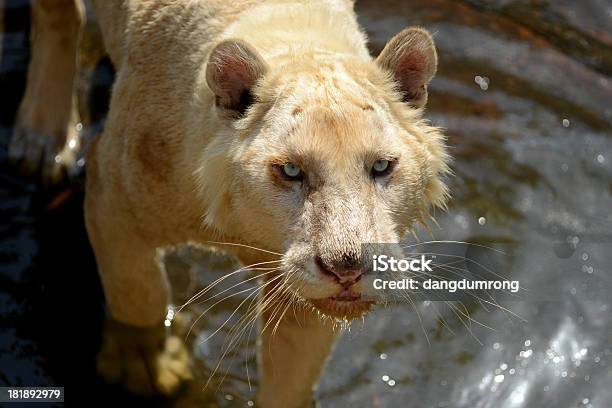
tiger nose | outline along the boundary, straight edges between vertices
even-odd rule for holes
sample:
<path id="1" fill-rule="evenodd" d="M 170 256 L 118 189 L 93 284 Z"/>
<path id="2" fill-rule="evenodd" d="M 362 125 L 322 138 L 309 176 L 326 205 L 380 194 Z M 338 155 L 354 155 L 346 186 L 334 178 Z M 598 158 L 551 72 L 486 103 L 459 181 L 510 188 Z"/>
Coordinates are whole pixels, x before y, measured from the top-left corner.
<path id="1" fill-rule="evenodd" d="M 351 260 L 345 260 L 335 263 L 325 262 L 320 256 L 316 256 L 314 261 L 323 274 L 330 276 L 336 280 L 341 285 L 346 288 L 350 287 L 361 279 L 364 272 L 359 263 L 359 261 Z"/>

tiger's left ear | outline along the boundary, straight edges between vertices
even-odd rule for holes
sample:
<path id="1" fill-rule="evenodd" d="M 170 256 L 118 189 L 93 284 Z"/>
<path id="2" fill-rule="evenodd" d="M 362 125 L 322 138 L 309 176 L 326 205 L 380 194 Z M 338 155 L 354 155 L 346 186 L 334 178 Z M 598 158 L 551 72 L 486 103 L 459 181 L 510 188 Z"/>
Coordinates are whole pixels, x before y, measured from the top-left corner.
<path id="1" fill-rule="evenodd" d="M 427 85 L 436 73 L 437 65 L 437 55 L 432 37 L 426 30 L 412 27 L 404 30 L 394 36 L 386 45 L 376 60 L 377 64 L 382 68 L 390 72 L 398 83 L 403 95 L 404 101 L 416 107 L 423 107 L 427 101 Z"/>

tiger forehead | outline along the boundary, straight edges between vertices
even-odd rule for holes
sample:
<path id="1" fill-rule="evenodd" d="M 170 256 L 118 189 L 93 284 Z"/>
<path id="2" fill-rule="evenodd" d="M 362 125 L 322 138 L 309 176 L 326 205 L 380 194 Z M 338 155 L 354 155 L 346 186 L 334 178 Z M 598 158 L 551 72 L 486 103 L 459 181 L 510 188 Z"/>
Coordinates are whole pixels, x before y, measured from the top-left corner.
<path id="1" fill-rule="evenodd" d="M 294 132 L 309 138 L 324 139 L 334 138 L 343 139 L 354 139 L 364 132 L 369 125 L 370 120 L 366 120 L 361 112 L 341 112 L 332 108 L 318 106 L 320 107 L 313 107 L 302 112 L 294 128 Z"/>
<path id="2" fill-rule="evenodd" d="M 362 111 L 373 111 L 375 110 L 372 104 L 366 102 L 352 97 L 347 97 L 343 103 L 352 105 Z M 297 105 L 292 109 L 291 114 L 293 117 L 298 116 L 308 109 L 312 106 L 319 106 L 324 104 L 322 103 L 315 103 L 311 102 L 309 103 L 304 103 Z"/>
<path id="3" fill-rule="evenodd" d="M 365 102 L 358 105 L 329 106 L 321 105 L 300 106 L 293 109 L 293 111 L 298 110 L 294 124 L 294 131 L 311 133 L 325 135 L 333 135 L 344 138 L 355 138 L 361 135 L 381 132 L 384 127 L 380 117 L 375 113 L 375 109 Z"/>
<path id="4" fill-rule="evenodd" d="M 295 105 L 291 111 L 291 116 L 298 116 L 306 111 L 323 107 L 327 107 L 334 111 L 345 114 L 353 110 L 362 111 L 375 111 L 373 103 L 367 102 L 373 97 L 369 88 L 362 83 L 354 80 L 352 78 L 338 77 L 334 75 L 328 78 L 309 79 L 307 80 L 302 79 L 295 82 L 290 92 L 295 93 L 299 102 Z"/>

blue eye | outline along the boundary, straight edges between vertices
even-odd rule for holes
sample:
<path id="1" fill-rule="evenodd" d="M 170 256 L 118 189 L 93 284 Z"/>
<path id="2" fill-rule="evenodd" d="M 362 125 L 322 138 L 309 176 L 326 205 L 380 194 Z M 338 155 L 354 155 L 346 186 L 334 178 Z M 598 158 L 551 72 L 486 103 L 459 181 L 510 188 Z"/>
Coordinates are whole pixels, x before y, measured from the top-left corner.
<path id="1" fill-rule="evenodd" d="M 375 176 L 380 176 L 385 174 L 390 170 L 391 164 L 389 160 L 383 159 L 379 159 L 374 162 L 374 163 L 372 167 L 372 174 Z"/>
<path id="2" fill-rule="evenodd" d="M 300 167 L 292 163 L 288 163 L 284 165 L 283 164 L 282 170 L 285 176 L 290 179 L 299 179 L 302 173 Z"/>

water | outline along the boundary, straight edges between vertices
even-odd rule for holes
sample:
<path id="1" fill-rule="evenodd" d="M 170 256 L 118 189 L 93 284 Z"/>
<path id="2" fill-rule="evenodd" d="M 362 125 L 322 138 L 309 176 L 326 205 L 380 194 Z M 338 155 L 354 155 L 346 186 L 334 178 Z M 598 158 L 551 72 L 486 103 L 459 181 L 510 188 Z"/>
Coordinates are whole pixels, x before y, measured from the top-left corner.
<path id="1" fill-rule="evenodd" d="M 432 302 L 379 309 L 347 330 L 335 349 L 316 396 L 323 407 L 612 407 L 612 256 L 612 5 L 604 0 L 542 2 L 510 0 L 483 1 L 363 0 L 356 5 L 360 20 L 370 35 L 372 52 L 378 52 L 390 36 L 407 25 L 421 25 L 433 32 L 439 51 L 439 73 L 431 85 L 427 118 L 448 131 L 455 176 L 449 179 L 453 196 L 449 212 L 436 214 L 440 227 L 432 226 L 435 239 L 472 241 L 504 248 L 512 276 L 531 291 L 524 301 L 504 301 L 501 308 L 468 305 L 472 321 L 457 318 L 448 305 Z M 28 50 L 23 32 L 28 14 L 21 12 L 20 25 L 15 18 L 8 24 L 2 50 L 2 145 L 0 156 L 2 231 L 0 249 L 0 384 L 63 385 L 76 401 L 95 393 L 97 402 L 138 402 L 115 387 L 107 387 L 95 376 L 94 361 L 103 314 L 102 295 L 81 220 L 82 179 L 43 194 L 11 172 L 5 161 L 11 114 L 22 90 Z M 225 322 L 246 294 L 222 303 L 196 325 L 189 339 L 198 378 L 172 405 L 249 406 L 256 383 L 253 342 L 245 342 L 225 359 L 219 373 L 228 373 L 223 382 L 214 380 L 205 392 L 201 390 L 217 360 L 229 330 L 225 328 L 205 343 L 201 342 Z M 110 80 L 108 64 L 97 64 L 101 56 L 99 34 L 91 23 L 85 36 L 79 86 L 85 131 L 93 134 L 99 129 Z M 186 247 L 168 258 L 167 268 L 172 280 L 177 304 L 234 266 L 231 259 Z M 186 321 L 195 317 L 209 305 L 195 305 L 184 314 Z M 12 16 L 18 16 L 21 2 L 13 2 Z M 165 405 L 167 401 L 157 400 L 152 405 Z M 247 379 L 245 355 L 250 369 Z M 422 230 L 422 239 L 432 239 Z"/>

